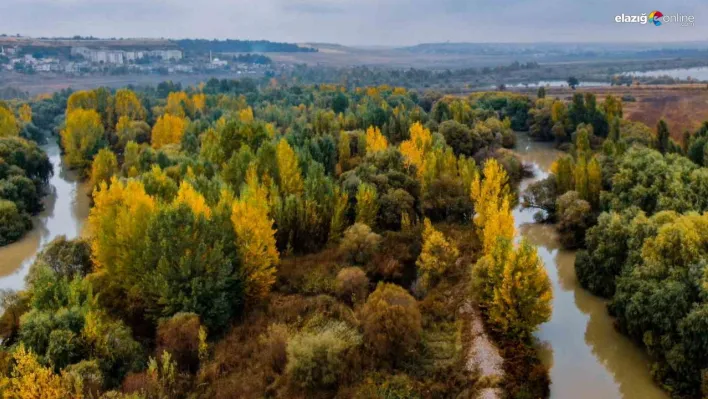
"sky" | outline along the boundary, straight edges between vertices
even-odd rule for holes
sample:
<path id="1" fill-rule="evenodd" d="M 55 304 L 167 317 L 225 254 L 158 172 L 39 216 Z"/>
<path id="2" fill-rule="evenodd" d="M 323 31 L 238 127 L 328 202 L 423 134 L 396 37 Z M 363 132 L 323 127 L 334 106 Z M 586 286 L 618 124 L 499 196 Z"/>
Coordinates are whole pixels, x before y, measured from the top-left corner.
<path id="1" fill-rule="evenodd" d="M 0 33 L 39 36 L 152 37 L 176 38 L 259 39 L 290 42 L 322 42 L 349 45 L 381 45 L 392 46 L 436 42 L 623 42 L 631 41 L 660 42 L 708 40 L 708 0 L 378 0 L 72 0 L 0 0 Z M 692 28 L 669 23 L 659 27 L 647 25 L 615 23 L 615 16 L 647 14 L 656 9 L 665 14 L 693 15 L 696 23 Z"/>

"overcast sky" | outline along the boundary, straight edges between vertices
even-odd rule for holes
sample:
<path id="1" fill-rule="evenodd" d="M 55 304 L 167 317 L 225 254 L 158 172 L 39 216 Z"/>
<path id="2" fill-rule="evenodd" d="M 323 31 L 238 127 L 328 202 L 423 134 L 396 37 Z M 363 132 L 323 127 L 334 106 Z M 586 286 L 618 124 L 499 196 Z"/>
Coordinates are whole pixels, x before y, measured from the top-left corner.
<path id="1" fill-rule="evenodd" d="M 101 37 L 134 37 L 263 39 L 292 42 L 323 42 L 353 45 L 407 45 L 426 42 L 452 42 L 611 41 L 673 41 L 708 40 L 708 0 L 533 0 L 218 0 L 0 0 L 0 33 L 40 36 L 56 36 L 91 35 Z M 614 22 L 615 15 L 648 13 L 655 9 L 667 14 L 695 15 L 695 27 L 665 26 L 659 27 L 635 24 L 618 24 Z"/>

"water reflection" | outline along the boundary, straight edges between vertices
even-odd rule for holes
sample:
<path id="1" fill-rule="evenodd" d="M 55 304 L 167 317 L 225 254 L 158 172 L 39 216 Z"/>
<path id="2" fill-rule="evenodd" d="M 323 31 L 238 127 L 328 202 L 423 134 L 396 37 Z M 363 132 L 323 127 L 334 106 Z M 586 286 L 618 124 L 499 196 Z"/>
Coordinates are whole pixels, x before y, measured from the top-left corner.
<path id="1" fill-rule="evenodd" d="M 554 226 L 533 223 L 533 210 L 523 210 L 518 207 L 514 211 L 516 226 L 520 234 L 536 246 L 551 279 L 554 293 L 552 319 L 541 326 L 537 336 L 540 342 L 539 352 L 543 360 L 550 368 L 552 398 L 599 398 L 656 399 L 669 397 L 651 379 L 647 357 L 641 349 L 615 330 L 612 319 L 606 311 L 606 303 L 578 286 L 574 268 L 575 252 L 561 249 Z M 551 164 L 560 153 L 547 145 L 535 143 L 522 136 L 517 149 L 525 162 L 533 164 L 535 174 L 533 178 L 524 180 L 519 189 L 524 190 L 532 182 L 546 177 Z"/>
<path id="2" fill-rule="evenodd" d="M 89 199 L 86 185 L 80 182 L 74 173 L 63 167 L 60 151 L 54 140 L 50 138 L 50 144 L 41 147 L 47 152 L 50 161 L 54 167 L 54 175 L 50 178 L 47 196 L 43 199 L 45 210 L 33 218 L 34 228 L 20 240 L 7 246 L 0 248 L 0 289 L 21 289 L 24 285 L 24 279 L 36 255 L 46 244 L 59 235 L 64 235 L 71 239 L 81 234 L 89 209 Z"/>

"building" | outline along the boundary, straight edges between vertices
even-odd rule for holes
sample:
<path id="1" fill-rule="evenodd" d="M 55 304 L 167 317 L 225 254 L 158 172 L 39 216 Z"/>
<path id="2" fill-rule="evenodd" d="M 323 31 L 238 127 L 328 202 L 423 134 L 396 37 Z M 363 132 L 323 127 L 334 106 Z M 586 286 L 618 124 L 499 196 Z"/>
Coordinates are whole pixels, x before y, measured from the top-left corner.
<path id="1" fill-rule="evenodd" d="M 71 55 L 76 56 L 81 56 L 92 63 L 113 64 L 122 64 L 133 63 L 146 57 L 157 58 L 166 61 L 178 61 L 182 59 L 183 55 L 181 50 L 171 49 L 149 50 L 117 50 L 95 49 L 84 47 L 71 47 Z"/>

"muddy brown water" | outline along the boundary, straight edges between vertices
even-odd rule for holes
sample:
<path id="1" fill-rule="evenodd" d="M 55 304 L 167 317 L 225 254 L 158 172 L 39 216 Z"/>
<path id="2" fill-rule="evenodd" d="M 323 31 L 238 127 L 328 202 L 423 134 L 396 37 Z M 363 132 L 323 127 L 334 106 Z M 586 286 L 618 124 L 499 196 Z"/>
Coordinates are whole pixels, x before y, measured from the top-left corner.
<path id="1" fill-rule="evenodd" d="M 537 247 L 552 282 L 553 294 L 553 313 L 550 321 L 541 325 L 537 333 L 542 361 L 549 366 L 551 381 L 551 398 L 565 399 L 570 398 L 583 399 L 587 398 L 666 399 L 670 397 L 651 379 L 649 360 L 641 348 L 616 330 L 606 308 L 606 302 L 583 289 L 577 281 L 574 268 L 575 252 L 562 249 L 553 225 L 534 223 L 533 214 L 537 211 L 530 209 L 524 210 L 517 206 L 513 212 L 517 231 Z M 534 177 L 523 180 L 520 187 L 521 192 L 530 184 L 547 176 L 551 165 L 560 153 L 547 144 L 532 142 L 527 136 L 519 135 L 517 150 L 523 161 L 534 168 Z"/>
<path id="2" fill-rule="evenodd" d="M 75 173 L 64 167 L 58 145 L 54 142 L 54 138 L 49 138 L 50 144 L 42 146 L 54 168 L 54 175 L 49 179 L 48 193 L 43 200 L 45 210 L 33 218 L 34 227 L 21 240 L 0 248 L 0 289 L 8 289 L 21 290 L 24 286 L 24 279 L 29 271 L 30 266 L 41 249 L 58 235 L 65 235 L 69 239 L 74 238 L 82 234 L 89 210 L 88 184 L 80 182 Z"/>

